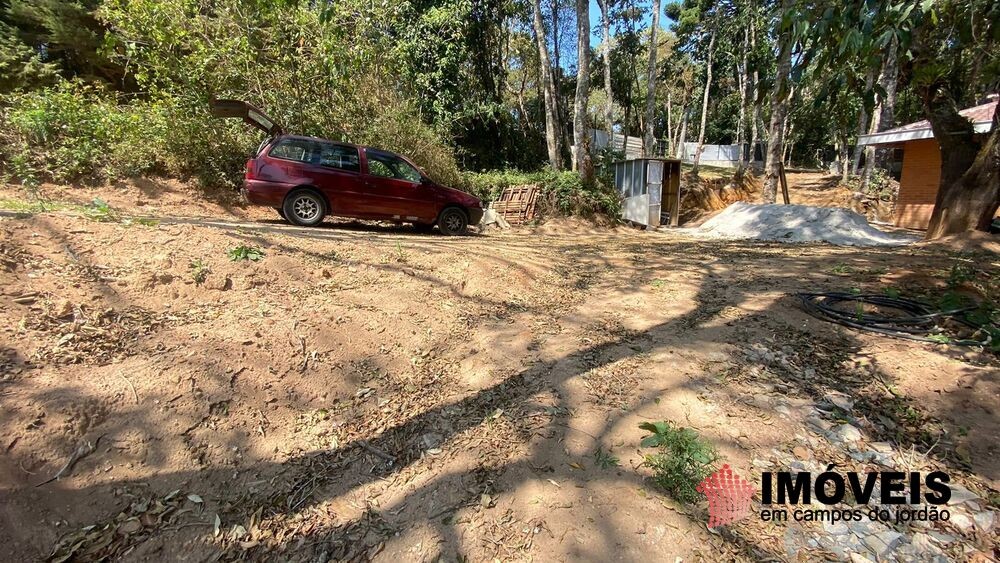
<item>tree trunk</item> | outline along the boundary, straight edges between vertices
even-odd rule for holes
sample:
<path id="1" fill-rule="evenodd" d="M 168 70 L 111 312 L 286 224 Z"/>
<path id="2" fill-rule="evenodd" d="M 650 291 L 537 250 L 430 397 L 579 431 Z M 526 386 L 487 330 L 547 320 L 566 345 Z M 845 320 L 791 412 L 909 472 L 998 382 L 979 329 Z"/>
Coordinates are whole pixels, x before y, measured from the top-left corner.
<path id="1" fill-rule="evenodd" d="M 654 145 L 655 139 L 654 125 L 655 105 L 655 93 L 656 75 L 657 41 L 659 22 L 660 0 L 653 0 L 652 7 L 652 22 L 650 34 L 649 56 L 647 78 L 647 91 L 645 125 L 645 148 L 646 156 L 652 156 L 655 151 Z"/>
<path id="2" fill-rule="evenodd" d="M 623 139 L 622 148 L 623 156 L 627 158 L 628 134 L 628 125 L 629 121 L 631 104 L 627 103 L 624 109 L 624 119 L 622 131 Z"/>
<path id="3" fill-rule="evenodd" d="M 840 132 L 839 148 L 841 172 L 841 183 L 847 183 L 850 175 L 850 170 L 849 166 L 850 160 L 848 148 L 848 134 L 844 131 Z"/>
<path id="4" fill-rule="evenodd" d="M 760 112 L 760 104 L 758 92 L 759 82 L 759 71 L 755 68 L 752 74 L 752 79 L 749 85 L 752 102 L 752 109 L 750 117 L 750 145 L 746 160 L 748 167 L 753 168 L 756 161 L 756 148 L 758 140 L 758 134 L 761 129 L 757 124 L 761 121 Z M 751 24 L 750 33 L 750 51 L 756 51 L 756 27 Z"/>
<path id="5" fill-rule="evenodd" d="M 666 108 L 667 112 L 666 129 L 666 137 L 668 145 L 664 154 L 668 156 L 674 154 L 674 148 L 672 122 L 672 110 L 671 95 L 669 91 L 667 94 L 667 101 Z"/>
<path id="6" fill-rule="evenodd" d="M 857 130 L 857 136 L 859 137 L 867 133 L 871 133 L 875 126 L 877 111 L 873 111 L 870 118 L 863 103 L 859 115 Z M 860 166 L 861 156 L 865 152 L 866 148 L 856 144 L 854 149 L 852 162 L 850 172 L 851 175 L 858 175 L 858 171 Z M 865 83 L 865 91 L 871 90 L 875 77 L 875 72 L 870 69 L 866 74 Z"/>
<path id="7" fill-rule="evenodd" d="M 676 157 L 683 159 L 685 150 L 687 131 L 687 127 L 689 115 L 689 109 L 684 109 L 683 114 L 682 121 L 678 137 L 677 150 Z"/>
<path id="8" fill-rule="evenodd" d="M 702 152 L 704 148 L 705 130 L 707 123 L 707 115 L 710 96 L 710 90 L 712 82 L 713 61 L 717 22 L 713 22 L 713 28 L 711 32 L 708 50 L 705 86 L 703 96 L 698 142 L 693 161 L 692 174 L 697 175 Z"/>
<path id="9" fill-rule="evenodd" d="M 876 133 L 884 131 L 892 127 L 896 94 L 896 87 L 898 79 L 897 48 L 895 41 L 890 44 L 890 50 L 885 59 L 879 83 L 886 94 L 884 98 L 880 100 L 876 113 L 877 119 L 874 123 L 870 133 Z M 890 158 L 893 151 L 884 149 L 880 151 L 874 147 L 866 147 L 865 154 L 866 162 L 863 175 L 862 186 L 862 192 L 867 189 L 873 169 L 877 166 L 887 170 L 891 165 Z"/>
<path id="10" fill-rule="evenodd" d="M 586 153 L 584 140 L 588 133 L 586 121 L 587 113 L 587 102 L 589 90 L 590 21 L 589 16 L 589 0 L 577 0 L 576 7 L 578 40 L 577 45 L 578 53 L 577 80 L 574 104 L 574 141 L 573 168 L 578 171 L 583 172 L 585 168 Z"/>
<path id="11" fill-rule="evenodd" d="M 604 70 L 604 86 L 606 98 L 605 115 L 605 125 L 610 138 L 613 134 L 614 117 L 613 114 L 613 96 L 611 80 L 611 55 L 610 32 L 609 0 L 600 0 L 599 4 L 601 11 L 601 23 L 604 46 L 603 52 Z"/>
<path id="12" fill-rule="evenodd" d="M 784 127 L 785 118 L 787 114 L 789 93 L 788 80 L 791 69 L 791 59 L 793 38 L 790 29 L 786 28 L 781 30 L 779 38 L 779 49 L 777 69 L 771 99 L 771 117 L 768 138 L 765 172 L 765 178 L 762 193 L 764 203 L 774 203 L 776 199 L 779 177 L 779 166 L 782 160 Z M 792 0 L 782 0 L 782 13 L 789 12 Z"/>
<path id="13" fill-rule="evenodd" d="M 939 142 L 942 160 L 940 184 L 935 205 L 926 235 L 927 240 L 970 230 L 987 230 L 1000 204 L 1000 103 L 995 108 L 992 121 L 992 131 L 984 142 L 977 141 L 971 121 L 960 115 L 953 99 L 939 90 L 932 92 L 925 92 L 922 101 L 925 115 L 930 122 L 935 137 Z"/>
<path id="14" fill-rule="evenodd" d="M 532 0 L 533 16 L 533 24 L 537 46 L 539 53 L 539 61 L 540 71 L 543 87 L 546 122 L 546 141 L 550 167 L 555 170 L 561 169 L 561 161 L 560 132 L 558 110 L 556 105 L 557 99 L 552 77 L 552 69 L 549 62 L 545 31 L 540 5 L 540 0 Z"/>
<path id="15" fill-rule="evenodd" d="M 736 137 L 736 143 L 740 148 L 740 155 L 735 176 L 737 179 L 741 179 L 744 173 L 745 160 L 744 157 L 743 132 L 746 119 L 746 108 L 748 95 L 747 90 L 748 84 L 747 73 L 749 46 L 749 30 L 744 28 L 743 54 L 740 63 L 737 67 L 737 84 L 739 91 L 740 101 Z"/>

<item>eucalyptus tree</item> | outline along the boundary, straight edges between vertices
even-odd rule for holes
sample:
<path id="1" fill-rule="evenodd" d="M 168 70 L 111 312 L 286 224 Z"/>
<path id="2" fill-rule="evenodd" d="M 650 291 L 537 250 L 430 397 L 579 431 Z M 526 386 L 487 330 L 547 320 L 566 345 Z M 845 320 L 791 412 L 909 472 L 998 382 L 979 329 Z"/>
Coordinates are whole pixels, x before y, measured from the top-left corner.
<path id="1" fill-rule="evenodd" d="M 541 78 L 545 111 L 545 133 L 549 164 L 552 169 L 557 170 L 561 169 L 561 153 L 560 124 L 557 93 L 553 76 L 553 69 L 550 63 L 546 38 L 546 32 L 540 4 L 540 0 L 531 0 L 532 12 L 532 24 L 539 57 L 539 73 Z"/>
<path id="2" fill-rule="evenodd" d="M 583 173 L 587 167 L 585 166 L 586 154 L 588 144 L 585 140 L 589 133 L 587 125 L 587 102 L 589 90 L 590 58 L 590 33 L 589 0 L 576 0 L 578 64 L 577 62 L 577 79 L 574 106 L 574 124 L 573 169 Z"/>
<path id="3" fill-rule="evenodd" d="M 645 130 L 643 140 L 644 152 L 647 157 L 653 154 L 655 140 L 654 131 L 656 102 L 657 60 L 660 4 L 660 0 L 652 0 L 652 20 L 650 29 L 647 80 L 645 126 Z"/>

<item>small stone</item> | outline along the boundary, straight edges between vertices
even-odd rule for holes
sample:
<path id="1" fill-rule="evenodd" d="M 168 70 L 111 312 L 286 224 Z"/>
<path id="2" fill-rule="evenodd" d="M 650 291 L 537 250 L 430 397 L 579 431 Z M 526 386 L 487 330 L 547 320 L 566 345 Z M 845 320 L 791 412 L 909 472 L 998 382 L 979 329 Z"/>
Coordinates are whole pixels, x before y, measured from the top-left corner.
<path id="1" fill-rule="evenodd" d="M 60 299 L 53 307 L 50 313 L 53 318 L 59 319 L 68 317 L 73 315 L 74 309 L 73 304 L 67 299 Z"/>
<path id="2" fill-rule="evenodd" d="M 966 515 L 958 512 L 952 512 L 949 521 L 950 524 L 963 533 L 967 533 L 971 532 L 974 525 L 973 520 Z"/>
<path id="3" fill-rule="evenodd" d="M 889 454 L 893 453 L 893 449 L 892 445 L 887 442 L 873 442 L 868 445 L 877 452 Z"/>
<path id="4" fill-rule="evenodd" d="M 811 460 L 813 456 L 811 451 L 809 449 L 802 446 L 797 446 L 792 449 L 792 452 L 796 459 L 805 460 Z"/>
<path id="5" fill-rule="evenodd" d="M 838 535 L 843 535 L 849 533 L 849 530 L 846 523 L 842 522 L 832 523 L 828 522 L 824 522 L 823 525 L 824 530 L 829 534 Z"/>
<path id="6" fill-rule="evenodd" d="M 862 440 L 862 434 L 857 428 L 850 424 L 842 424 L 833 430 L 833 437 L 841 442 L 856 442 Z"/>
<path id="7" fill-rule="evenodd" d="M 850 553 L 850 559 L 852 563 L 875 563 L 870 559 L 857 553 Z"/>
<path id="8" fill-rule="evenodd" d="M 832 428 L 832 424 L 824 419 L 815 416 L 811 416 L 807 418 L 807 422 L 811 425 L 818 429 L 823 431 L 827 431 Z"/>
<path id="9" fill-rule="evenodd" d="M 894 531 L 889 530 L 875 534 L 869 535 L 862 540 L 867 547 L 880 559 L 896 548 L 901 541 L 903 536 L 899 533 Z"/>
<path id="10" fill-rule="evenodd" d="M 826 398 L 830 403 L 844 411 L 849 411 L 853 409 L 854 403 L 846 394 L 840 392 L 832 391 L 826 394 Z"/>
<path id="11" fill-rule="evenodd" d="M 990 532 L 994 526 L 995 522 L 995 514 L 991 511 L 985 511 L 975 514 L 973 518 L 976 526 L 981 532 L 986 533 Z"/>
<path id="12" fill-rule="evenodd" d="M 964 503 L 968 501 L 978 501 L 979 497 L 964 487 L 958 484 L 954 484 L 950 486 L 951 492 L 951 496 L 946 504 L 952 506 Z"/>
<path id="13" fill-rule="evenodd" d="M 927 533 L 933 540 L 945 546 L 949 545 L 957 540 L 957 538 L 950 534 L 939 532 L 935 530 L 931 530 Z"/>
<path id="14" fill-rule="evenodd" d="M 935 545 L 932 539 L 928 534 L 922 533 L 915 533 L 911 538 L 911 544 L 919 553 L 926 554 L 941 554 L 941 549 L 936 545 Z"/>

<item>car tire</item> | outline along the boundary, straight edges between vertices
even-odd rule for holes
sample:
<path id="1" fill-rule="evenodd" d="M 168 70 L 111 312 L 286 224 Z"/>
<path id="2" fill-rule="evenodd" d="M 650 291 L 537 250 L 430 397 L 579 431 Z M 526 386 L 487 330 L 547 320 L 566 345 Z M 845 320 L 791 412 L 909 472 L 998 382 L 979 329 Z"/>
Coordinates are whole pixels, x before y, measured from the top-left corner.
<path id="1" fill-rule="evenodd" d="M 275 209 L 275 210 L 281 218 L 287 220 L 287 218 L 283 208 L 279 207 L 273 209 Z"/>
<path id="2" fill-rule="evenodd" d="M 296 225 L 311 227 L 321 223 L 326 213 L 325 201 L 318 193 L 310 189 L 292 191 L 285 199 L 283 209 L 285 219 Z"/>
<path id="3" fill-rule="evenodd" d="M 461 209 L 454 207 L 450 207 L 443 210 L 439 216 L 437 223 L 438 227 L 442 234 L 450 236 L 466 235 L 468 231 L 468 218 L 465 212 Z"/>

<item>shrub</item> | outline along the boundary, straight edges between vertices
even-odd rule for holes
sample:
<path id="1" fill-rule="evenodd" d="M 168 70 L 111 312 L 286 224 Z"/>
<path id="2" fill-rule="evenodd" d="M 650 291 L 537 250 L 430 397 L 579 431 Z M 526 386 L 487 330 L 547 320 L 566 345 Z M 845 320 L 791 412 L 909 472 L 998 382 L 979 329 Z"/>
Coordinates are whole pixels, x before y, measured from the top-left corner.
<path id="1" fill-rule="evenodd" d="M 490 200 L 496 199 L 505 188 L 512 186 L 535 184 L 539 186 L 544 200 L 542 213 L 589 216 L 601 214 L 616 218 L 620 213 L 620 199 L 617 193 L 600 182 L 585 183 L 578 173 L 569 171 L 559 172 L 548 170 L 530 173 L 509 170 L 477 173 L 466 173 L 462 175 L 461 187 L 483 199 Z"/>
<path id="2" fill-rule="evenodd" d="M 700 438 L 696 432 L 688 428 L 677 427 L 669 422 L 645 423 L 639 425 L 640 429 L 652 432 L 641 441 L 641 447 L 657 447 L 661 452 L 645 456 L 644 464 L 652 469 L 654 481 L 675 499 L 683 503 L 694 503 L 701 497 L 695 487 L 713 472 L 718 455 L 712 445 Z"/>

